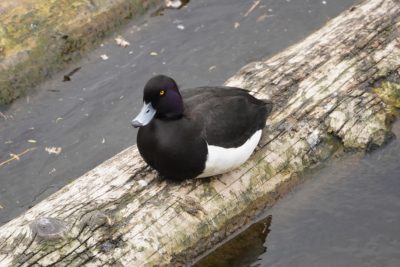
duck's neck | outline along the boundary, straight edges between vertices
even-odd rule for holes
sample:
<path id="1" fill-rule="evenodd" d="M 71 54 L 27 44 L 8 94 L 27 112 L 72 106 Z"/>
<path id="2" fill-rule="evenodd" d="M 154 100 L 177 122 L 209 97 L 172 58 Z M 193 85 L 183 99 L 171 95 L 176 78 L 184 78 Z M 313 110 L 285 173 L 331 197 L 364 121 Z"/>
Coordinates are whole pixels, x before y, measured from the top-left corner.
<path id="1" fill-rule="evenodd" d="M 173 120 L 178 119 L 179 119 L 183 116 L 184 108 L 183 101 L 179 91 L 173 91 L 171 90 L 164 96 L 158 104 L 156 116 L 156 118 Z"/>

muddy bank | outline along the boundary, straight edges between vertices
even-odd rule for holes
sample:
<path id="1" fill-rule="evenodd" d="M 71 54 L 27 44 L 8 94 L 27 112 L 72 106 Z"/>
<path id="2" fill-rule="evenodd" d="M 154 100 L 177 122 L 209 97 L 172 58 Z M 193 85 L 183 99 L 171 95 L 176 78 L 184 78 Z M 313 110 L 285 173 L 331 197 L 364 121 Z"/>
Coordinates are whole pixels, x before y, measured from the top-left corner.
<path id="1" fill-rule="evenodd" d="M 80 57 L 96 44 L 116 27 L 123 24 L 156 4 L 160 4 L 160 0 L 137 0 L 133 1 L 117 0 L 72 1 L 66 0 L 48 1 L 17 0 L 19 1 L 1 1 L 0 6 L 0 64 L 0 105 L 9 103 L 54 73 Z"/>

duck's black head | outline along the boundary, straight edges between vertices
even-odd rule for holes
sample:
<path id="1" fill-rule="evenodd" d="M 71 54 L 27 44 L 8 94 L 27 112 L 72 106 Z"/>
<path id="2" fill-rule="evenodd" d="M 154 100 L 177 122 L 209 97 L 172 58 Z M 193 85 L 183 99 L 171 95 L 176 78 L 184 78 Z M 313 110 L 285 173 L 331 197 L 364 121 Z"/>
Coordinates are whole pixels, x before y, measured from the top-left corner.
<path id="1" fill-rule="evenodd" d="M 183 102 L 177 84 L 172 78 L 162 75 L 157 75 L 150 79 L 145 85 L 143 98 L 144 104 L 142 109 L 138 116 L 131 122 L 134 127 L 141 127 L 147 125 L 153 118 L 168 119 L 180 119 L 183 115 Z"/>

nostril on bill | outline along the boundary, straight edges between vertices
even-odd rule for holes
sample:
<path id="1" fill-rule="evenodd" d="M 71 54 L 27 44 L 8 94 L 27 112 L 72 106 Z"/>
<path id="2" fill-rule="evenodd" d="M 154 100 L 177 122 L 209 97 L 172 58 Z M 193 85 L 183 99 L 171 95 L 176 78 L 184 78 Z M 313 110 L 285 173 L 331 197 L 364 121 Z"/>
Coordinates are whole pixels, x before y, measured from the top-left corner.
<path id="1" fill-rule="evenodd" d="M 132 126 L 136 128 L 143 126 L 143 124 L 136 120 L 135 120 L 133 121 L 132 122 Z"/>

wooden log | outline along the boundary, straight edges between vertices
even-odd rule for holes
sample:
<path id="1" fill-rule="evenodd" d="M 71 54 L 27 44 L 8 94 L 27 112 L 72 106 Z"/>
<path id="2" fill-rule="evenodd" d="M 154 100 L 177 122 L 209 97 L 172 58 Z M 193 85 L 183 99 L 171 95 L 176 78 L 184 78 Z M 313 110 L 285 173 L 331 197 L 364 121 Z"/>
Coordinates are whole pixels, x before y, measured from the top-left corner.
<path id="1" fill-rule="evenodd" d="M 191 263 L 195 258 L 247 224 L 258 211 L 269 205 L 298 182 L 297 174 L 329 157 L 340 148 L 366 150 L 384 144 L 390 135 L 390 122 L 393 113 L 391 108 L 392 98 L 400 95 L 400 49 L 399 28 L 400 3 L 396 0 L 370 0 L 350 9 L 301 42 L 289 48 L 272 58 L 249 64 L 228 80 L 226 84 L 251 89 L 258 97 L 268 97 L 274 101 L 275 107 L 257 152 L 242 167 L 227 174 L 204 180 L 194 180 L 178 184 L 167 182 L 156 178 L 156 173 L 144 165 L 135 145 L 128 148 L 84 175 L 10 222 L 0 228 L 0 266 L 104 266 L 180 266 Z M 374 91 L 391 98 L 387 105 Z"/>

